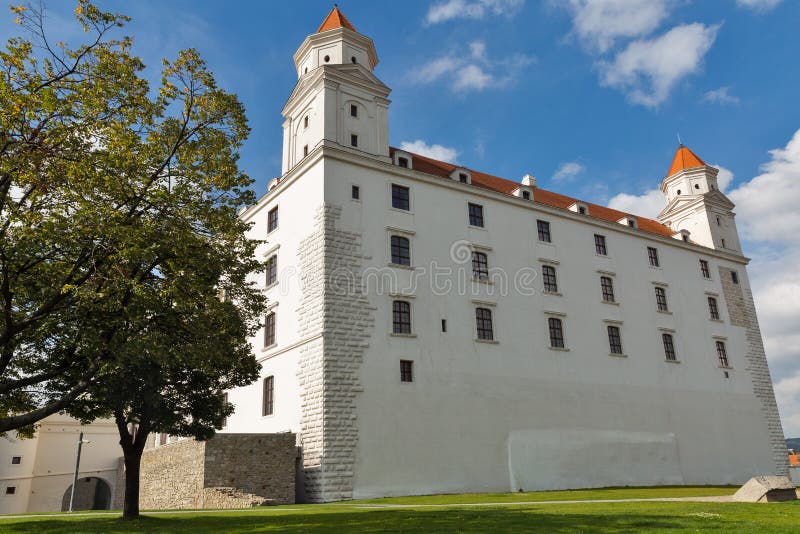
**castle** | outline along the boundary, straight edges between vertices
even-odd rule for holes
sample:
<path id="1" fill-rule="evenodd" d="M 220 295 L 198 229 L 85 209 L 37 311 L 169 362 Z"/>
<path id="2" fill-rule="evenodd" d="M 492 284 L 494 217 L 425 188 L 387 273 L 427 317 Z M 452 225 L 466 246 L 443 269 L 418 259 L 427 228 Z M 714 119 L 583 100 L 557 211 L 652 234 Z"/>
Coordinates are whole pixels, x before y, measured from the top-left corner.
<path id="1" fill-rule="evenodd" d="M 406 494 L 577 488 L 620 485 L 693 484 L 738 484 L 759 473 L 787 473 L 786 448 L 731 202 L 717 187 L 717 171 L 685 146 L 679 147 L 661 187 L 668 204 L 655 221 L 540 189 L 530 174 L 514 181 L 389 147 L 389 88 L 376 77 L 377 55 L 373 41 L 360 33 L 335 7 L 315 33 L 307 37 L 294 55 L 298 81 L 284 107 L 282 176 L 270 183 L 268 193 L 240 216 L 253 224 L 252 237 L 266 240 L 259 253 L 269 266 L 263 284 L 271 306 L 258 339 L 252 339 L 263 375 L 256 384 L 227 393 L 236 410 L 223 432 L 295 432 L 301 448 L 305 498 L 312 502 Z"/>

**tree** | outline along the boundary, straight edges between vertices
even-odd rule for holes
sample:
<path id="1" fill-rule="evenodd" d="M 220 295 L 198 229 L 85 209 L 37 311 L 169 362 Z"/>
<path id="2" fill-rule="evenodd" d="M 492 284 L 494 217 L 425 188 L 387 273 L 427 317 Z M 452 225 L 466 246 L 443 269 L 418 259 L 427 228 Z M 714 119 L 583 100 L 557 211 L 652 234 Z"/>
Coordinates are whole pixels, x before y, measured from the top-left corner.
<path id="1" fill-rule="evenodd" d="M 84 421 L 112 415 L 118 423 L 127 472 L 125 517 L 138 515 L 138 465 L 147 436 L 154 431 L 207 439 L 233 409 L 221 400 L 223 390 L 254 381 L 258 368 L 246 339 L 256 331 L 265 304 L 263 294 L 250 282 L 262 266 L 254 257 L 258 241 L 246 239 L 249 226 L 237 218 L 237 208 L 254 202 L 250 178 L 238 169 L 239 151 L 249 132 L 243 108 L 235 96 L 220 89 L 196 50 L 182 51 L 174 61 L 165 61 L 158 91 L 151 93 L 140 60 L 131 54 L 131 38 L 113 39 L 109 35 L 128 20 L 125 16 L 103 12 L 85 0 L 78 1 L 74 16 L 91 39 L 76 48 L 48 41 L 40 9 L 11 7 L 29 38 L 12 38 L 0 55 L 0 400 L 0 431 L 31 431 L 33 423 L 62 410 Z"/>

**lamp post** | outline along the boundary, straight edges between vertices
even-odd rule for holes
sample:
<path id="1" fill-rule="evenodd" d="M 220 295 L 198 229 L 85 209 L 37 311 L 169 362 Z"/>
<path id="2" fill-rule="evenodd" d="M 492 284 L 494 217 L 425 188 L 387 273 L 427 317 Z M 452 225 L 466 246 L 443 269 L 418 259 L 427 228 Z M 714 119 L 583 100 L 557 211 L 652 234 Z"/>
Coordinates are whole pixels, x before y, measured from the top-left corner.
<path id="1" fill-rule="evenodd" d="M 74 499 L 79 472 L 79 468 L 81 455 L 82 445 L 84 443 L 92 443 L 87 440 L 83 440 L 84 431 L 81 431 L 79 435 L 78 445 L 77 450 L 76 462 L 74 474 L 70 497 L 69 508 L 68 512 L 73 512 Z"/>

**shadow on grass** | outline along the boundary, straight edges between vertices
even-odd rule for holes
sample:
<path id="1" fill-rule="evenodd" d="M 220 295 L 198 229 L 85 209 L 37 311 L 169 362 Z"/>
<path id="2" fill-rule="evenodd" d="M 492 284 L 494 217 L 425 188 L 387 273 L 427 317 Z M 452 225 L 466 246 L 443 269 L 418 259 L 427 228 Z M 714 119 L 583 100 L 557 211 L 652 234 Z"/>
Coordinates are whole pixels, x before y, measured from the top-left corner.
<path id="1" fill-rule="evenodd" d="M 665 510 L 658 514 L 628 510 L 594 510 L 590 513 L 554 513 L 553 508 L 492 508 L 477 510 L 451 509 L 432 511 L 406 510 L 342 512 L 334 513 L 297 513 L 282 515 L 208 515 L 196 516 L 146 517 L 133 521 L 124 521 L 120 519 L 94 518 L 77 521 L 65 519 L 45 519 L 0 525 L 4 532 L 46 532 L 61 533 L 94 532 L 112 533 L 121 532 L 244 532 L 298 532 L 311 533 L 334 532 L 525 532 L 536 531 L 559 532 L 603 532 L 618 533 L 646 530 L 728 532 L 761 530 L 757 521 L 699 517 L 684 513 L 672 514 Z"/>

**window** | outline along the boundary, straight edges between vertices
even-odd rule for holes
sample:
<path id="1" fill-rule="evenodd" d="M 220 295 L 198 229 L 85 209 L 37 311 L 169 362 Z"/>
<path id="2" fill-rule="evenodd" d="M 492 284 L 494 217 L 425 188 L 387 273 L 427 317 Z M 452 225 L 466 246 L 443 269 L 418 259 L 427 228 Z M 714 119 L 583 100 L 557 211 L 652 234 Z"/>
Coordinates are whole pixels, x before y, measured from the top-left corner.
<path id="1" fill-rule="evenodd" d="M 483 280 L 487 280 L 489 276 L 488 269 L 488 261 L 487 254 L 482 252 L 474 251 L 472 253 L 472 273 L 474 279 Z"/>
<path id="2" fill-rule="evenodd" d="M 731 271 L 731 277 L 732 283 L 737 284 L 739 284 L 739 281 L 737 272 L 733 271 Z"/>
<path id="3" fill-rule="evenodd" d="M 724 248 L 726 248 L 726 243 L 724 238 L 722 238 L 721 241 L 721 246 Z"/>
<path id="4" fill-rule="evenodd" d="M 483 206 L 476 204 L 472 203 L 468 203 L 469 225 L 479 227 L 484 227 Z"/>
<path id="5" fill-rule="evenodd" d="M 708 261 L 704 260 L 700 259 L 702 260 L 699 260 L 701 269 L 702 276 L 707 279 L 711 278 Z"/>
<path id="6" fill-rule="evenodd" d="M 716 298 L 712 297 L 708 297 L 708 303 L 710 318 L 714 320 L 720 320 L 720 317 Z"/>
<path id="7" fill-rule="evenodd" d="M 398 165 L 404 168 L 408 168 L 409 166 L 409 162 L 408 158 L 404 157 L 399 157 L 398 160 Z"/>
<path id="8" fill-rule="evenodd" d="M 360 187 L 357 185 L 352 185 L 351 188 L 351 198 L 355 200 L 359 200 L 360 198 Z"/>
<path id="9" fill-rule="evenodd" d="M 20 456 L 12 456 L 11 463 L 13 465 L 20 465 L 22 457 Z"/>
<path id="10" fill-rule="evenodd" d="M 16 494 L 16 487 L 14 486 L 7 486 L 5 492 L 6 495 L 12 495 Z"/>
<path id="11" fill-rule="evenodd" d="M 354 104 L 351 104 L 350 107 L 350 116 L 353 117 L 358 117 L 358 106 Z"/>
<path id="12" fill-rule="evenodd" d="M 584 215 L 588 214 L 587 213 L 587 208 L 584 206 L 579 206 L 578 209 L 578 213 Z"/>
<path id="13" fill-rule="evenodd" d="M 448 332 L 447 331 L 447 323 L 446 319 L 441 319 L 441 331 L 444 333 Z"/>
<path id="14" fill-rule="evenodd" d="M 530 192 L 528 191 L 522 191 L 522 198 L 526 200 L 530 200 Z"/>
<path id="15" fill-rule="evenodd" d="M 480 340 L 493 340 L 494 338 L 493 334 L 492 313 L 490 309 L 486 308 L 476 308 L 476 316 L 477 338 Z"/>
<path id="16" fill-rule="evenodd" d="M 554 267 L 549 265 L 543 265 L 542 268 L 543 288 L 544 292 L 549 293 L 557 293 L 557 286 L 556 271 Z"/>
<path id="17" fill-rule="evenodd" d="M 351 146 L 354 147 L 358 147 L 358 135 L 354 134 L 351 134 Z"/>
<path id="18" fill-rule="evenodd" d="M 604 302 L 615 302 L 615 298 L 612 278 L 607 276 L 602 276 L 600 279 L 601 283 L 602 297 Z"/>
<path id="19" fill-rule="evenodd" d="M 272 415 L 274 412 L 274 376 L 269 376 L 263 379 L 263 393 L 262 416 Z"/>
<path id="20" fill-rule="evenodd" d="M 392 184 L 392 207 L 398 209 L 408 211 L 410 210 L 410 191 L 408 187 Z"/>
<path id="21" fill-rule="evenodd" d="M 303 150 L 303 155 L 304 157 L 308 156 L 309 148 L 308 150 L 308 145 L 304 145 Z"/>
<path id="22" fill-rule="evenodd" d="M 267 347 L 274 345 L 276 342 L 276 316 L 274 312 L 271 312 L 266 315 L 265 322 L 264 342 L 264 346 Z"/>
<path id="23" fill-rule="evenodd" d="M 168 434 L 162 432 L 158 434 L 158 444 L 161 446 L 166 445 L 168 442 Z"/>
<path id="24" fill-rule="evenodd" d="M 410 242 L 408 238 L 402 236 L 392 235 L 391 238 L 391 264 L 409 266 L 411 265 L 410 256 Z"/>
<path id="25" fill-rule="evenodd" d="M 684 233 L 681 237 L 684 242 L 689 242 L 689 235 Z"/>
<path id="26" fill-rule="evenodd" d="M 613 354 L 623 354 L 622 348 L 620 331 L 619 327 L 611 325 L 607 325 L 607 330 L 609 342 L 610 352 Z"/>
<path id="27" fill-rule="evenodd" d="M 409 302 L 397 300 L 393 302 L 393 333 L 398 334 L 411 334 L 411 308 Z"/>
<path id="28" fill-rule="evenodd" d="M 354 64 L 358 63 L 357 62 L 357 58 L 354 56 L 351 57 L 351 62 Z"/>
<path id="29" fill-rule="evenodd" d="M 459 181 L 462 183 L 468 183 L 468 175 L 464 173 L 459 173 Z"/>
<path id="30" fill-rule="evenodd" d="M 655 287 L 655 293 L 657 306 L 657 310 L 664 312 L 668 311 L 668 307 L 665 289 L 662 287 Z"/>
<path id="31" fill-rule="evenodd" d="M 719 217 L 717 215 L 716 220 L 716 224 L 719 226 L 721 226 L 721 222 Z"/>
<path id="32" fill-rule="evenodd" d="M 269 286 L 273 284 L 277 281 L 277 255 L 273 255 L 266 261 L 266 285 Z"/>
<path id="33" fill-rule="evenodd" d="M 648 258 L 650 266 L 654 267 L 658 267 L 660 266 L 657 249 L 653 247 L 647 247 Z"/>
<path id="34" fill-rule="evenodd" d="M 278 207 L 275 207 L 268 212 L 268 233 L 273 231 L 278 228 Z"/>
<path id="35" fill-rule="evenodd" d="M 304 118 L 304 128 L 308 128 L 309 124 L 309 118 L 310 117 L 306 116 Z"/>
<path id="36" fill-rule="evenodd" d="M 596 254 L 605 256 L 607 253 L 606 240 L 605 236 L 596 234 L 595 233 L 594 237 L 596 252 Z"/>
<path id="37" fill-rule="evenodd" d="M 400 370 L 401 382 L 413 382 L 413 361 L 407 360 L 400 360 Z"/>
<path id="38" fill-rule="evenodd" d="M 223 407 L 226 408 L 228 403 L 228 393 L 223 393 L 222 395 L 222 399 Z M 223 417 L 222 423 L 221 426 L 226 428 L 227 424 L 227 417 Z"/>
<path id="39" fill-rule="evenodd" d="M 665 359 L 669 361 L 676 361 L 676 355 L 674 347 L 673 336 L 668 333 L 662 333 L 662 338 L 664 349 L 665 355 Z"/>
<path id="40" fill-rule="evenodd" d="M 726 344 L 722 341 L 717 340 L 716 343 L 716 349 L 720 367 L 729 367 L 729 364 L 725 345 Z"/>
<path id="41" fill-rule="evenodd" d="M 327 63 L 330 61 L 330 57 L 331 56 L 327 55 L 325 56 L 324 57 L 324 62 Z"/>
<path id="42" fill-rule="evenodd" d="M 548 319 L 550 342 L 551 348 L 565 348 L 563 333 L 563 325 L 561 319 L 552 317 Z"/>
<path id="43" fill-rule="evenodd" d="M 551 241 L 550 223 L 546 221 L 537 220 L 537 225 L 538 237 L 539 241 L 550 243 Z"/>

